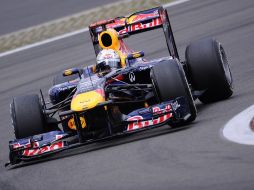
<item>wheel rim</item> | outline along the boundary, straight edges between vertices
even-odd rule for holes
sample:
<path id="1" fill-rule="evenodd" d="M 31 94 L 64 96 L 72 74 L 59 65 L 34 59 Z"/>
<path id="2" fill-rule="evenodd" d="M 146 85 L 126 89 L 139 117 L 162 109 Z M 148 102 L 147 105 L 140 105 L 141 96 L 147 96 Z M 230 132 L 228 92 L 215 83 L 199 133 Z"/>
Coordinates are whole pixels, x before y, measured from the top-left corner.
<path id="1" fill-rule="evenodd" d="M 219 44 L 220 52 L 220 56 L 222 63 L 223 68 L 226 78 L 227 81 L 230 86 L 232 83 L 232 77 L 230 69 L 226 55 L 224 50 L 222 46 L 220 45 Z"/>

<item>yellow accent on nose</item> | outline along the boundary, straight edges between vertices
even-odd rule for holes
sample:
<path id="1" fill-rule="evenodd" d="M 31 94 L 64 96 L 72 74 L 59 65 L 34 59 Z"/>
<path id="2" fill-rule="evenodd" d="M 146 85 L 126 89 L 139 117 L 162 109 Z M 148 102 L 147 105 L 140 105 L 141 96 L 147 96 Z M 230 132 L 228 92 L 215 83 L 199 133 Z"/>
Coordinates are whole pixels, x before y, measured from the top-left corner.
<path id="1" fill-rule="evenodd" d="M 94 108 L 95 107 L 100 103 L 105 101 L 105 98 L 99 93 L 95 91 L 90 91 L 88 92 L 76 95 L 72 100 L 71 103 L 71 110 L 76 111 L 83 111 Z"/>

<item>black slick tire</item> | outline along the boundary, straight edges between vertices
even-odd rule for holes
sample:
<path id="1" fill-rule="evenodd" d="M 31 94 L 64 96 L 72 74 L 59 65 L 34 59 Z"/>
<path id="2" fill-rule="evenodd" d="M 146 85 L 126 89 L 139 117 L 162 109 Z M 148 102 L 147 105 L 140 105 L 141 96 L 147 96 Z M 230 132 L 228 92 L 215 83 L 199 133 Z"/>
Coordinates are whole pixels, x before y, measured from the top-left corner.
<path id="1" fill-rule="evenodd" d="M 44 126 L 45 120 L 42 111 L 42 107 L 38 95 L 33 94 L 31 95 L 22 96 L 18 97 L 15 97 L 11 103 L 10 108 L 11 106 L 11 112 L 12 124 L 14 128 L 14 132 L 16 139 L 26 138 L 27 137 L 43 133 L 45 132 L 45 124 Z"/>
<path id="2" fill-rule="evenodd" d="M 185 54 L 186 58 L 187 70 L 190 81 L 194 90 L 200 90 L 198 91 L 204 90 L 204 92 L 199 98 L 200 101 L 204 103 L 210 103 L 229 98 L 233 93 L 233 81 L 231 73 L 226 54 L 222 46 L 219 42 L 214 39 L 209 38 L 193 42 L 188 46 L 187 46 Z"/>
<path id="3" fill-rule="evenodd" d="M 172 59 L 173 60 L 166 60 L 162 61 L 154 66 L 153 67 L 151 71 L 151 77 L 153 81 L 156 91 L 158 97 L 161 102 L 171 100 L 176 98 L 182 96 L 186 97 L 189 105 L 188 105 L 190 109 L 191 115 L 184 123 L 188 123 L 194 120 L 195 120 L 197 114 L 196 113 L 196 109 L 190 90 L 182 67 L 180 62 L 176 60 Z"/>

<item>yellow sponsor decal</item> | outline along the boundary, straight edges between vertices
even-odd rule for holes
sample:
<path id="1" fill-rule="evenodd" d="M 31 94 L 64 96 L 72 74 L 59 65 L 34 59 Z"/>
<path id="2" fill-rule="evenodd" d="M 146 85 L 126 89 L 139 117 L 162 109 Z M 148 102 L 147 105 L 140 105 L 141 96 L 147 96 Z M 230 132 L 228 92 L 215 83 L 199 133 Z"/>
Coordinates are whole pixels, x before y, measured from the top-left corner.
<path id="1" fill-rule="evenodd" d="M 74 118 L 71 118 L 68 122 L 68 127 L 73 130 L 76 130 L 76 126 L 75 123 Z M 80 117 L 80 120 L 82 128 L 85 128 L 86 127 L 86 123 L 84 117 Z"/>
<path id="2" fill-rule="evenodd" d="M 101 94 L 96 91 L 91 91 L 89 92 L 88 92 L 76 95 L 72 100 L 71 105 L 71 110 L 76 111 L 83 111 L 94 108 L 95 107 L 100 103 L 105 101 L 105 99 Z"/>

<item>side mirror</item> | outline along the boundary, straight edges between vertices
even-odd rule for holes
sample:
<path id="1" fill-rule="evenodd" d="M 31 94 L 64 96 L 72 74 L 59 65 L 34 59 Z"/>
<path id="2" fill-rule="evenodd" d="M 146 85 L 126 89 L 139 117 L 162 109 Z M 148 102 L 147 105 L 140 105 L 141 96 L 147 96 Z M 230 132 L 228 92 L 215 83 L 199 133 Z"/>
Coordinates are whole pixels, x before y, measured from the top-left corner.
<path id="1" fill-rule="evenodd" d="M 63 75 L 64 76 L 68 76 L 76 74 L 78 74 L 81 79 L 82 70 L 81 70 L 77 68 L 72 68 L 70 69 L 64 70 Z"/>
<path id="2" fill-rule="evenodd" d="M 144 52 L 142 51 L 138 51 L 140 52 L 134 52 L 130 54 L 128 54 L 127 59 L 130 60 L 142 57 L 144 56 Z"/>

